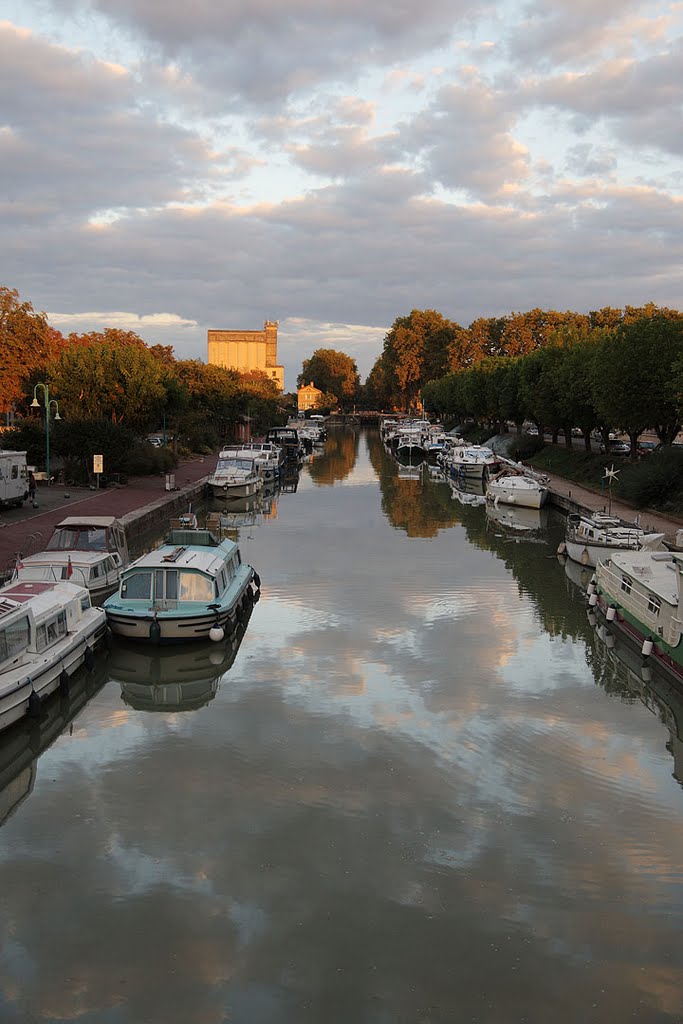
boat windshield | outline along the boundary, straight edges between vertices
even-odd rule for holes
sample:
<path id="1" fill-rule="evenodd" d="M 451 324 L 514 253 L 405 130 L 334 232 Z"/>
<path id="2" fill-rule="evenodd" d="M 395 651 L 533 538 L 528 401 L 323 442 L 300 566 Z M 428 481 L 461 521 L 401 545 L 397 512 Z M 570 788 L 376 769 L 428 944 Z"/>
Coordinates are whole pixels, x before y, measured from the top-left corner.
<path id="1" fill-rule="evenodd" d="M 57 528 L 47 544 L 47 550 L 108 551 L 107 532 L 105 527 L 71 526 Z"/>
<path id="2" fill-rule="evenodd" d="M 231 471 L 237 469 L 251 471 L 253 464 L 253 460 L 247 459 L 232 458 L 230 459 L 222 459 L 218 461 L 217 469 L 223 471 Z"/>

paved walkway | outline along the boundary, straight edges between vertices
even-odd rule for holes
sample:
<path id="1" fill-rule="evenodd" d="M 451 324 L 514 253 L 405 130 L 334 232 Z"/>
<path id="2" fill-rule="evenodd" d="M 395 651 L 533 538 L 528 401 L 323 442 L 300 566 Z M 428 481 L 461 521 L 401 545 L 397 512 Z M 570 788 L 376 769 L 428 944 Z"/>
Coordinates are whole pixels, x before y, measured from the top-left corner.
<path id="1" fill-rule="evenodd" d="M 108 488 L 100 491 L 83 488 L 39 485 L 35 508 L 27 501 L 22 508 L 0 510 L 0 577 L 14 562 L 18 552 L 27 555 L 44 548 L 56 525 L 68 515 L 76 515 L 82 512 L 94 515 L 113 515 L 119 517 L 157 501 L 166 494 L 166 476 L 131 478 L 126 486 Z M 197 458 L 180 464 L 175 471 L 175 486 L 179 489 L 198 482 L 210 472 L 212 459 Z"/>
<path id="2" fill-rule="evenodd" d="M 633 522 L 640 514 L 640 526 L 649 531 L 665 533 L 668 539 L 673 540 L 677 530 L 683 529 L 683 521 L 649 510 L 640 511 L 632 506 L 612 498 L 611 507 L 612 514 L 628 522 Z M 609 496 L 607 491 L 597 492 L 550 473 L 544 473 L 549 477 L 551 491 L 571 500 L 592 511 L 609 511 Z"/>

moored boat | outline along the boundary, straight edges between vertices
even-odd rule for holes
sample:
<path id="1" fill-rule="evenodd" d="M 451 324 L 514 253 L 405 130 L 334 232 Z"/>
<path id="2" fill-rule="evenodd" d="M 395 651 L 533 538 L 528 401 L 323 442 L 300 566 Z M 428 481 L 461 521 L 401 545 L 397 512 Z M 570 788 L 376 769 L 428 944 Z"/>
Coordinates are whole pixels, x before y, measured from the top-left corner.
<path id="1" fill-rule="evenodd" d="M 276 480 L 285 462 L 285 455 L 283 449 L 272 442 L 266 441 L 264 442 L 246 442 L 240 445 L 226 446 L 221 453 L 221 458 L 253 458 L 265 484 Z"/>
<path id="2" fill-rule="evenodd" d="M 597 564 L 594 583 L 589 584 L 589 604 L 603 614 L 606 622 L 619 629 L 639 647 L 641 654 L 655 662 L 683 683 L 683 646 L 681 639 L 683 628 L 681 600 L 682 589 L 683 556 L 665 551 L 617 551 L 612 552 Z"/>
<path id="3" fill-rule="evenodd" d="M 263 478 L 258 468 L 254 457 L 245 455 L 233 455 L 230 449 L 224 449 L 219 455 L 216 467 L 213 473 L 209 475 L 207 485 L 209 492 L 212 496 L 243 498 L 255 495 L 263 487 Z"/>
<path id="4" fill-rule="evenodd" d="M 489 475 L 497 471 L 500 464 L 498 459 L 491 448 L 479 445 L 461 445 L 453 448 L 448 454 L 447 458 L 451 476 L 469 479 L 484 480 Z"/>
<path id="5" fill-rule="evenodd" d="M 621 519 L 604 513 L 595 512 L 582 514 L 573 512 L 567 516 L 565 539 L 558 549 L 558 553 L 565 554 L 584 565 L 596 566 L 599 560 L 618 550 L 636 552 L 642 550 L 655 551 L 664 549 L 664 534 L 645 531 L 635 524 L 624 523 Z"/>
<path id="6" fill-rule="evenodd" d="M 548 481 L 531 474 L 508 470 L 504 470 L 494 476 L 490 476 L 487 482 L 487 500 L 532 509 L 540 509 L 546 502 L 548 495 Z"/>
<path id="7" fill-rule="evenodd" d="M 86 587 L 94 599 L 100 598 L 110 592 L 117 586 L 122 568 L 128 564 L 129 557 L 124 524 L 114 516 L 69 516 L 57 525 L 44 550 L 18 559 L 14 575 L 14 579 L 52 581 L 67 580 Z"/>
<path id="8" fill-rule="evenodd" d="M 103 609 L 92 606 L 89 591 L 84 587 L 68 581 L 16 580 L 0 588 L 0 729 L 4 729 L 28 713 L 37 715 L 42 700 L 59 688 L 68 691 L 70 676 L 83 664 L 90 668 L 94 663 L 94 650 L 106 636 L 106 618 Z"/>
<path id="9" fill-rule="evenodd" d="M 122 574 L 119 590 L 103 604 L 113 634 L 153 643 L 207 639 L 219 641 L 234 629 L 239 615 L 255 598 L 259 590 L 260 580 L 253 568 L 242 561 L 237 543 L 228 539 L 220 540 L 208 529 L 171 530 L 163 545 L 133 561 Z"/>

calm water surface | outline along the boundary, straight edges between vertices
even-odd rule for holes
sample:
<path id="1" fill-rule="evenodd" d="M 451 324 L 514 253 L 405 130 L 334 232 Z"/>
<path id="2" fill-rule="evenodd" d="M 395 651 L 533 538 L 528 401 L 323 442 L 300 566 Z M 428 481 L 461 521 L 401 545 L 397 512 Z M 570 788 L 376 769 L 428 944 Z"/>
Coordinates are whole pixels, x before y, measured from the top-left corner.
<path id="1" fill-rule="evenodd" d="M 643 683 L 639 659 L 597 634 L 587 617 L 578 567 L 571 577 L 555 557 L 559 525 L 524 539 L 454 497 L 447 483 L 413 477 L 386 457 L 376 434 L 339 430 L 300 476 L 298 487 L 275 496 L 269 510 L 238 527 L 242 553 L 262 576 L 263 596 L 233 644 L 163 653 L 117 646 L 75 687 L 71 708 L 53 704 L 39 729 L 21 728 L 0 737 L 0 935 L 0 1022 L 99 1024 L 350 1024 L 674 1022 L 683 1021 L 683 793 L 677 779 L 683 702 L 662 679 Z"/>

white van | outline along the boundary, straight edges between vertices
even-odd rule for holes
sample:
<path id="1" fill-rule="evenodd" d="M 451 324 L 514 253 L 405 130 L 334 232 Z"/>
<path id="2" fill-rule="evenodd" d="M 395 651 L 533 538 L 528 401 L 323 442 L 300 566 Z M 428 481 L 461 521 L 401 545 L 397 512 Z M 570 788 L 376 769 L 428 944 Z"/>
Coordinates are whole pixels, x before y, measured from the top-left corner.
<path id="1" fill-rule="evenodd" d="M 28 475 L 25 451 L 21 452 L 5 450 L 0 450 L 0 508 L 12 506 L 20 507 L 28 497 Z"/>

